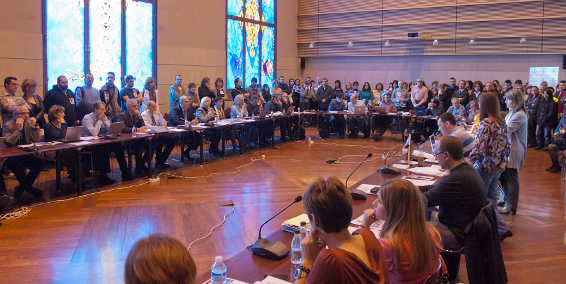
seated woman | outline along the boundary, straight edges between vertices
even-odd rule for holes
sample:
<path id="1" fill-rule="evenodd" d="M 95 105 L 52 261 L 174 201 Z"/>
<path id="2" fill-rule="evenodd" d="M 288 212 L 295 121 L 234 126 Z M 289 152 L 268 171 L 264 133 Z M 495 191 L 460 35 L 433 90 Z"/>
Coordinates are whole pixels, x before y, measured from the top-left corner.
<path id="1" fill-rule="evenodd" d="M 68 126 L 64 119 L 65 113 L 65 108 L 59 105 L 53 105 L 48 112 L 48 122 L 44 126 L 44 142 L 50 142 L 59 140 L 65 138 Z M 69 177 L 73 183 L 77 181 L 78 177 L 78 172 L 77 172 L 79 160 L 76 158 L 79 153 L 79 151 L 75 149 L 70 149 L 62 151 L 62 158 L 66 166 L 69 173 Z"/>
<path id="2" fill-rule="evenodd" d="M 227 139 L 231 140 L 233 149 L 235 151 L 237 151 L 237 141 L 239 138 L 236 126 L 234 125 L 226 125 L 228 126 L 224 126 L 224 130 L 225 136 Z M 225 115 L 225 111 L 223 107 L 224 103 L 224 101 L 223 97 L 217 96 L 215 99 L 215 110 L 217 113 L 219 121 L 220 120 L 224 120 L 226 119 Z"/>
<path id="3" fill-rule="evenodd" d="M 438 270 L 440 263 L 440 253 L 443 249 L 440 236 L 438 232 L 433 225 L 425 221 L 425 201 L 420 191 L 410 182 L 406 180 L 396 180 L 383 184 L 379 192 L 377 200 L 374 201 L 374 209 L 367 209 L 364 215 L 362 226 L 368 227 L 377 220 L 384 221 L 379 239 L 392 283 L 421 283 Z M 433 274 L 434 279 L 439 278 Z"/>
<path id="4" fill-rule="evenodd" d="M 249 116 L 247 106 L 243 99 L 245 99 L 243 95 L 237 95 L 234 99 L 234 103 L 231 109 L 231 118 L 238 119 L 244 118 Z M 258 141 L 257 125 L 254 123 L 248 123 L 237 126 L 244 129 L 241 130 L 244 131 L 243 138 L 244 141 L 240 147 L 251 147 L 251 141 Z"/>
<path id="5" fill-rule="evenodd" d="M 337 177 L 330 177 L 326 181 L 321 178 L 314 180 L 303 195 L 303 203 L 312 227 L 312 232 L 304 238 L 301 245 L 303 260 L 296 284 L 311 283 L 390 283 L 388 271 L 380 244 L 373 233 L 368 228 L 362 228 L 350 234 L 348 230 L 353 212 L 351 194 Z M 322 245 L 318 242 L 322 239 Z"/>
<path id="6" fill-rule="evenodd" d="M 216 111 L 211 107 L 211 97 L 206 96 L 201 99 L 201 106 L 197 109 L 196 116 L 197 120 L 198 118 L 199 123 L 205 123 L 210 121 L 214 121 L 218 116 Z M 208 136 L 211 142 L 209 150 L 209 154 L 224 155 L 224 152 L 219 150 L 218 147 L 221 137 L 221 130 L 218 128 L 214 128 L 212 129 L 207 129 L 203 131 L 204 135 Z"/>
<path id="7" fill-rule="evenodd" d="M 153 234 L 148 237 L 139 240 L 131 249 L 126 259 L 124 275 L 126 284 L 152 283 L 178 283 L 191 284 L 195 283 L 196 273 L 196 266 L 190 254 L 182 243 L 176 239 L 166 235 L 157 234 Z"/>

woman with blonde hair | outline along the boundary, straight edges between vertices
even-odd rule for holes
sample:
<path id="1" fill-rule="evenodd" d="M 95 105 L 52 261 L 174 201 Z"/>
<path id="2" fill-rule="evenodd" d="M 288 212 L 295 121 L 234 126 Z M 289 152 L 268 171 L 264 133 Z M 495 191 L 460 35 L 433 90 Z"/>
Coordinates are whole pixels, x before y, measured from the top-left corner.
<path id="1" fill-rule="evenodd" d="M 46 112 L 41 96 L 34 94 L 36 90 L 37 86 L 37 82 L 32 79 L 25 79 L 21 86 L 24 93 L 23 97 L 25 101 L 29 106 L 29 118 L 34 117 L 42 129 L 45 123 L 44 115 Z"/>
<path id="2" fill-rule="evenodd" d="M 159 107 L 158 96 L 158 92 L 156 88 L 156 82 L 155 78 L 151 77 L 148 77 L 145 82 L 144 87 L 144 88 L 141 92 L 141 94 L 144 100 L 144 103 L 140 104 L 141 105 L 143 109 L 139 112 L 141 113 L 147 110 L 147 102 L 152 101 L 156 103 Z"/>
<path id="3" fill-rule="evenodd" d="M 195 283 L 196 273 L 196 266 L 190 254 L 182 243 L 178 240 L 170 236 L 158 234 L 153 234 L 148 237 L 141 239 L 133 246 L 128 255 L 125 264 L 125 284 L 131 284 L 154 283 L 176 283 L 191 284 Z"/>
<path id="4" fill-rule="evenodd" d="M 440 235 L 433 225 L 426 222 L 425 213 L 426 201 L 420 191 L 410 182 L 406 180 L 396 180 L 384 183 L 378 193 L 378 197 L 374 202 L 374 209 L 367 209 L 364 213 L 363 226 L 368 227 L 377 220 L 384 220 L 379 239 L 389 271 L 391 283 L 421 283 L 438 270 L 441 262 L 440 253 L 443 249 Z M 438 277 L 433 274 L 434 279 Z"/>

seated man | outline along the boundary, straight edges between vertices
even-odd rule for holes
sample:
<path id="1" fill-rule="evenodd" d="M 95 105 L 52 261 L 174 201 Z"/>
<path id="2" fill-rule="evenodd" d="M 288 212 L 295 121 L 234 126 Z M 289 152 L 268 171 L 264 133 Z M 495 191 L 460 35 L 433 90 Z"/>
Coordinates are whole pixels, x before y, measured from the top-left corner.
<path id="1" fill-rule="evenodd" d="M 287 118 L 289 119 L 289 123 L 290 124 L 288 128 L 289 130 L 288 135 L 289 133 L 289 138 L 294 139 L 299 139 L 297 140 L 304 139 L 304 128 L 302 131 L 302 134 L 297 136 L 299 138 L 294 138 L 299 130 L 299 117 L 297 116 L 291 116 Z M 280 96 L 282 104 L 283 112 L 287 112 L 288 109 L 293 106 L 293 104 L 290 100 L 291 97 L 286 93 L 282 92 Z M 293 111 L 297 111 L 296 109 Z"/>
<path id="2" fill-rule="evenodd" d="M 332 114 L 330 118 L 331 123 L 333 128 L 336 133 L 337 131 L 339 138 L 344 138 L 345 134 L 346 126 L 345 115 L 341 114 Z M 345 111 L 349 108 L 346 103 L 343 99 L 344 95 L 343 93 L 338 93 L 336 98 L 331 101 L 328 108 L 329 111 Z"/>
<path id="3" fill-rule="evenodd" d="M 549 153 L 552 162 L 552 166 L 545 170 L 551 173 L 560 173 L 562 169 L 559 160 L 559 153 L 564 150 L 566 150 L 566 144 L 564 138 L 566 133 L 565 128 L 566 130 L 566 115 L 563 115 L 558 125 L 554 134 L 554 142 L 548 145 Z"/>
<path id="4" fill-rule="evenodd" d="M 95 168 L 99 173 L 98 181 L 103 184 L 111 184 L 115 182 L 106 175 L 111 172 L 110 161 L 110 152 L 114 152 L 122 174 L 122 180 L 125 181 L 132 179 L 131 173 L 129 169 L 125 158 L 123 145 L 119 142 L 86 147 L 83 149 L 96 153 L 93 157 Z M 100 134 L 106 134 L 110 129 L 110 120 L 105 116 L 106 108 L 105 103 L 98 101 L 93 106 L 93 112 L 84 116 L 83 121 L 82 119 L 83 131 L 82 136 L 97 136 Z"/>
<path id="5" fill-rule="evenodd" d="M 456 126 L 456 120 L 454 116 L 447 112 L 440 115 L 437 120 L 437 124 L 443 136 L 453 136 L 458 138 L 462 142 L 463 146 L 463 151 L 464 159 L 468 159 L 469 155 L 476 145 L 475 139 L 469 135 L 467 131 L 460 127 Z"/>
<path id="6" fill-rule="evenodd" d="M 175 141 L 174 136 L 170 135 L 162 135 L 153 140 L 157 142 L 155 144 L 156 154 L 156 163 L 155 168 L 163 170 L 171 167 L 166 162 L 175 145 Z M 161 114 L 159 113 L 157 104 L 153 101 L 147 101 L 147 110 L 141 114 L 145 125 L 150 127 L 153 126 L 167 126 L 167 123 Z M 163 150 L 163 145 L 165 145 L 165 150 Z"/>
<path id="7" fill-rule="evenodd" d="M 369 131 L 367 131 L 366 116 L 350 115 L 348 119 L 348 126 L 350 133 L 348 138 L 357 138 L 360 131 L 364 131 L 364 138 L 367 138 L 369 134 Z M 354 113 L 355 106 L 365 106 L 362 100 L 358 100 L 358 94 L 353 94 L 350 99 L 351 100 L 348 104 L 348 112 Z"/>
<path id="8" fill-rule="evenodd" d="M 382 136 L 389 127 L 393 121 L 393 117 L 385 115 L 378 115 L 374 117 L 374 126 L 376 130 L 376 133 L 378 140 L 381 135 Z M 385 107 L 387 113 L 397 113 L 397 108 L 395 104 L 391 100 L 392 95 L 388 91 L 385 95 L 379 105 L 381 107 Z"/>
<path id="9" fill-rule="evenodd" d="M 247 130 L 249 126 L 250 127 L 255 127 L 256 131 L 253 130 L 249 131 L 249 136 L 249 141 L 259 141 L 260 146 L 264 147 L 268 145 L 268 139 L 272 136 L 271 133 L 273 132 L 272 127 L 272 121 L 259 121 L 255 123 L 251 123 L 251 126 L 247 124 L 244 125 L 245 130 Z M 262 109 L 261 100 L 259 96 L 253 96 L 250 101 L 247 105 L 247 112 L 249 116 L 252 116 L 259 117 Z M 244 141 L 247 141 L 246 137 L 244 137 Z M 245 135 L 247 135 L 248 131 L 245 132 Z"/>
<path id="10" fill-rule="evenodd" d="M 137 99 L 128 99 L 126 102 L 126 111 L 120 114 L 119 121 L 123 121 L 125 125 L 121 133 L 132 133 L 135 126 L 138 131 L 143 131 L 147 130 L 147 129 L 139 111 Z M 148 155 L 149 142 L 147 138 L 140 138 L 142 139 L 137 139 L 126 142 L 126 143 L 130 143 L 130 147 L 135 151 L 135 159 L 136 161 L 135 174 L 141 176 L 146 175 L 148 169 L 145 165 L 146 161 L 150 166 L 151 164 Z"/>
<path id="11" fill-rule="evenodd" d="M 477 171 L 469 164 L 463 161 L 463 144 L 458 138 L 451 136 L 444 136 L 437 143 L 433 153 L 442 169 L 451 171 L 447 176 L 445 176 L 437 185 L 423 186 L 419 187 L 427 201 L 429 207 L 435 206 L 439 206 L 438 222 L 434 224 L 441 236 L 444 248 L 448 250 L 458 250 L 462 248 L 464 244 L 464 229 L 476 216 L 486 204 L 487 200 L 487 192 L 482 179 Z M 460 264 L 460 253 L 453 253 L 443 252 L 441 254 L 446 264 L 451 282 L 457 276 Z"/>
<path id="12" fill-rule="evenodd" d="M 195 116 L 195 112 L 191 106 L 191 103 L 188 96 L 181 96 L 179 100 L 180 100 L 180 105 L 174 108 L 171 113 L 169 121 L 169 126 L 184 126 L 195 125 L 199 123 Z M 197 150 L 200 145 L 201 134 L 194 131 L 186 133 L 178 134 L 177 133 L 176 138 L 181 140 L 183 138 L 183 143 L 187 145 L 187 149 L 181 154 L 189 161 L 195 160 L 189 155 L 192 150 Z"/>
<path id="13" fill-rule="evenodd" d="M 467 112 L 465 108 L 461 103 L 460 105 L 460 100 L 456 97 L 452 97 L 452 106 L 450 106 L 446 112 L 451 114 L 459 121 L 466 120 L 467 118 Z"/>
<path id="14" fill-rule="evenodd" d="M 444 113 L 444 109 L 438 98 L 432 98 L 428 105 L 427 110 L 426 108 L 425 114 L 432 117 L 437 117 Z M 438 130 L 437 121 L 436 121 L 432 119 L 427 119 L 429 120 L 425 120 L 425 127 L 423 135 L 426 137 L 424 138 L 428 137 L 437 130 Z"/>
<path id="15" fill-rule="evenodd" d="M 43 160 L 34 155 L 25 155 L 21 156 L 8 158 L 4 161 L 4 166 L 12 171 L 19 182 L 19 186 L 16 186 L 14 195 L 16 199 L 19 199 L 25 190 L 36 198 L 42 198 L 43 192 L 38 189 L 33 187 L 34 182 L 43 168 L 44 164 Z M 13 118 L 4 124 L 2 136 L 5 137 L 5 147 L 12 147 L 22 145 L 26 145 L 35 142 L 39 142 L 39 127 L 35 118 L 29 118 L 29 110 L 21 105 L 13 109 Z M 26 169 L 30 171 L 26 175 Z"/>
<path id="16" fill-rule="evenodd" d="M 274 92 L 271 99 L 265 104 L 263 108 L 268 111 L 266 112 L 269 113 L 277 113 L 281 114 L 285 111 L 283 108 L 283 104 L 281 101 L 280 96 L 279 94 Z M 288 120 L 284 118 L 280 118 L 275 120 L 275 123 L 280 126 L 280 132 L 281 136 L 280 140 L 283 142 L 287 142 L 288 141 L 287 136 L 289 126 L 288 124 Z"/>

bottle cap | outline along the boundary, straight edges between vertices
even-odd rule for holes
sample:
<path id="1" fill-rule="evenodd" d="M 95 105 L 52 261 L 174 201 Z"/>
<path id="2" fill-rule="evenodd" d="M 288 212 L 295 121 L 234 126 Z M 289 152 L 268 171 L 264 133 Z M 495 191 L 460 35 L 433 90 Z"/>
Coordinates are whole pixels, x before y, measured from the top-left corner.
<path id="1" fill-rule="evenodd" d="M 300 234 L 300 229 L 295 229 L 294 232 L 296 234 Z"/>
<path id="2" fill-rule="evenodd" d="M 221 256 L 216 256 L 215 258 L 215 262 L 223 262 L 223 257 Z"/>
<path id="3" fill-rule="evenodd" d="M 301 226 L 305 226 L 306 225 L 306 221 L 301 221 L 300 224 Z"/>

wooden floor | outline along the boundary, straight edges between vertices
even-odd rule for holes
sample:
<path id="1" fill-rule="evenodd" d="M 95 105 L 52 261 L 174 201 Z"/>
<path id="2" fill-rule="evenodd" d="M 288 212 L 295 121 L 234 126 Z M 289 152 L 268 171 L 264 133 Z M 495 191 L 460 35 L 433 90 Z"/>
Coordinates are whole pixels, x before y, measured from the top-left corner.
<path id="1" fill-rule="evenodd" d="M 33 207 L 29 214 L 17 220 L 4 220 L 0 232 L 0 283 L 122 283 L 124 261 L 130 248 L 138 239 L 153 233 L 162 233 L 175 236 L 188 246 L 192 241 L 207 234 L 212 226 L 221 222 L 223 215 L 232 208 L 216 206 L 218 201 L 232 200 L 236 206 L 235 212 L 229 216 L 224 226 L 213 233 L 212 237 L 193 246 L 190 251 L 197 264 L 199 275 L 209 269 L 216 255 L 231 257 L 255 241 L 261 224 L 300 195 L 314 178 L 334 175 L 344 180 L 369 152 L 375 155 L 351 177 L 350 185 L 367 176 L 383 165 L 382 155 L 400 142 L 399 136 L 375 143 L 365 139 L 313 139 L 314 143 L 292 142 L 276 145 L 277 149 L 249 152 L 243 156 L 231 156 L 208 161 L 204 167 L 196 165 L 183 165 L 170 160 L 174 171 L 190 179 L 168 179 L 164 177 L 157 181 L 135 186 L 148 181 L 141 179 L 101 189 L 78 199 L 69 194 L 70 190 L 59 192 L 48 191 L 47 195 L 65 200 Z M 520 171 L 521 193 L 518 214 L 511 223 L 511 216 L 503 215 L 514 235 L 501 244 L 510 283 L 564 283 L 566 276 L 566 251 L 565 192 L 560 175 L 547 173 L 544 169 L 551 164 L 547 153 L 529 149 L 525 167 Z M 264 226 L 262 234 L 266 235 L 280 228 L 282 221 L 305 212 L 301 204 L 297 204 Z M 53 182 L 47 181 L 43 172 L 39 184 L 48 189 Z M 329 165 L 324 161 L 341 158 L 339 164 Z M 11 189 L 16 184 L 12 181 L 7 184 Z"/>

